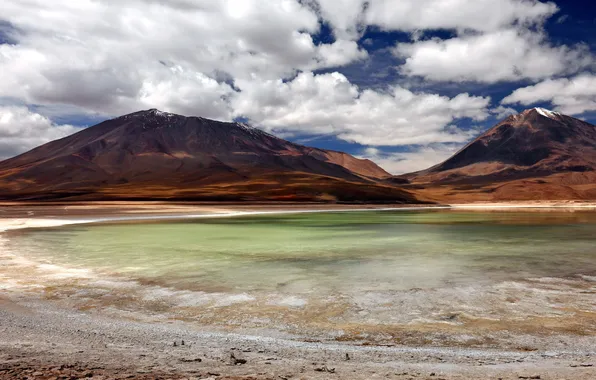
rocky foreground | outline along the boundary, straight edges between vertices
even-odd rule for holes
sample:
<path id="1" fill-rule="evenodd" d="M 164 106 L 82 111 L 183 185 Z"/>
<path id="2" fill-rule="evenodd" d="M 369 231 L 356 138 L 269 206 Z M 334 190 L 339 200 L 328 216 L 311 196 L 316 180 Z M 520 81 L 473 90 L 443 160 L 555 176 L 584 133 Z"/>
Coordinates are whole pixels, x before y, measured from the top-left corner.
<path id="1" fill-rule="evenodd" d="M 58 309 L 51 302 L 4 298 L 0 305 L 0 379 L 291 379 L 423 379 L 427 380 L 484 379 L 596 379 L 596 357 L 592 337 L 570 337 L 578 343 L 567 350 L 551 350 L 548 344 L 533 351 L 468 348 L 387 346 L 381 347 L 332 343 L 308 342 L 233 334 L 225 332 L 204 332 L 182 323 L 156 323 L 110 318 L 91 313 Z"/>

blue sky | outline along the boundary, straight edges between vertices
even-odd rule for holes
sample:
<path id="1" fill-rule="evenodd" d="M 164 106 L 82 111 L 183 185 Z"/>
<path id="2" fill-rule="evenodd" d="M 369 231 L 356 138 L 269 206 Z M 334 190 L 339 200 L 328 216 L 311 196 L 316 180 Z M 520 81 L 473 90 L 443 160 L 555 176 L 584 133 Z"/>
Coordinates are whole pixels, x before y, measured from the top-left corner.
<path id="1" fill-rule="evenodd" d="M 596 3 L 583 1 L 489 0 L 273 0 L 266 2 L 255 0 L 174 0 L 78 1 L 15 0 L 3 5 L 0 26 L 0 156 L 9 157 L 111 117 L 149 108 L 222 120 L 243 120 L 290 140 L 317 147 L 340 150 L 374 160 L 394 174 L 422 169 L 445 159 L 470 140 L 510 114 L 539 105 L 596 123 Z"/>

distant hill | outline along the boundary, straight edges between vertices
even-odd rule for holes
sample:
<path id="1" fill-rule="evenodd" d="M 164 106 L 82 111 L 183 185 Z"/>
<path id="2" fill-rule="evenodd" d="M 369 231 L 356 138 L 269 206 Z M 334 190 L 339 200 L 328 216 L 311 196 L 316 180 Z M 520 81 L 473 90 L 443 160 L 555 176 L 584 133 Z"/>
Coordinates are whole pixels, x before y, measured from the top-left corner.
<path id="1" fill-rule="evenodd" d="M 507 118 L 477 138 L 447 160 L 426 170 L 405 175 L 395 178 L 410 181 L 409 187 L 418 189 L 418 193 L 429 199 L 454 202 L 465 202 L 475 200 L 517 200 L 596 199 L 596 126 L 575 118 L 541 108 L 533 108 Z"/>
<path id="2" fill-rule="evenodd" d="M 371 161 L 356 158 L 346 153 L 307 147 L 278 138 L 263 131 L 242 123 L 225 123 L 198 117 L 186 117 L 153 109 L 134 113 L 106 121 L 59 140 L 53 141 L 16 157 L 0 162 L 0 200 L 140 200 L 253 201 L 304 201 L 391 202 L 414 203 L 417 199 L 411 194 L 382 181 L 390 175 Z"/>

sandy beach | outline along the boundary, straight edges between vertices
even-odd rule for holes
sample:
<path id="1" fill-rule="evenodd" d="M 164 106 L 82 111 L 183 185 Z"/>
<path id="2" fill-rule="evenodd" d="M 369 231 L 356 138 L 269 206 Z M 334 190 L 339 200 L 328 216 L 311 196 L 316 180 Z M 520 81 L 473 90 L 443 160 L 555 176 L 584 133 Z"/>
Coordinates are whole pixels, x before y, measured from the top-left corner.
<path id="1" fill-rule="evenodd" d="M 393 344 L 377 345 L 361 342 L 300 341 L 288 336 L 264 336 L 248 331 L 241 334 L 223 329 L 206 330 L 180 320 L 144 321 L 133 315 L 117 315 L 97 310 L 83 310 L 67 307 L 68 303 L 54 301 L 41 296 L 35 291 L 17 293 L 6 291 L 0 287 L 0 379 L 37 379 L 84 378 L 107 379 L 129 378 L 144 379 L 334 379 L 370 379 L 374 378 L 417 379 L 596 379 L 596 336 L 589 333 L 576 334 L 528 335 L 520 334 L 510 348 Z M 245 205 L 204 205 L 144 203 L 131 205 L 127 203 L 95 203 L 91 204 L 6 204 L 0 206 L 0 232 L 27 228 L 50 227 L 79 223 L 214 216 L 224 217 L 259 213 L 341 211 L 373 209 L 392 209 L 392 205 L 287 205 L 283 204 Z M 596 203 L 578 202 L 497 203 L 451 205 L 456 209 L 487 211 L 497 209 L 580 210 L 596 209 Z M 586 321 L 593 322 L 593 315 L 586 315 Z"/>

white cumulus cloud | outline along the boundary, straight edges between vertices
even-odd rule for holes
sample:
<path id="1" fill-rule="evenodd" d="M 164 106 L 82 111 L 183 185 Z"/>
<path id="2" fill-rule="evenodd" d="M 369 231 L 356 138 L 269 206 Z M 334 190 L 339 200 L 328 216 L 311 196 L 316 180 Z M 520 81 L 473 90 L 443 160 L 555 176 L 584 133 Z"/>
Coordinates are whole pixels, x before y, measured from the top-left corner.
<path id="1" fill-rule="evenodd" d="M 386 145 L 423 144 L 431 142 L 463 142 L 470 138 L 470 132 L 451 125 L 456 119 L 467 118 L 479 121 L 488 117 L 488 108 L 491 98 L 474 96 L 464 93 L 451 98 L 427 93 L 417 93 L 395 85 L 385 92 L 368 89 L 362 90 L 351 82 L 342 74 L 336 72 L 328 74 L 301 73 L 291 81 L 273 80 L 257 82 L 238 82 L 242 90 L 233 100 L 232 105 L 236 115 L 246 117 L 257 125 L 276 132 L 289 133 L 324 134 L 333 134 L 341 139 L 366 145 Z"/>
<path id="2" fill-rule="evenodd" d="M 74 133 L 81 129 L 70 125 L 56 125 L 46 117 L 31 111 L 27 107 L 21 106 L 0 106 L 0 159 L 8 158 L 45 143 Z"/>
<path id="3" fill-rule="evenodd" d="M 552 46 L 543 34 L 517 28 L 510 28 L 482 34 L 468 34 L 444 40 L 438 38 L 397 44 L 393 52 L 398 56 L 405 59 L 405 63 L 399 69 L 402 74 L 410 76 L 420 76 L 433 81 L 472 81 L 488 83 L 503 81 L 514 81 L 526 79 L 537 80 L 560 74 L 573 73 L 582 68 L 593 64 L 594 58 L 585 46 Z"/>
<path id="4" fill-rule="evenodd" d="M 225 79 L 266 80 L 291 76 L 298 72 L 341 66 L 368 56 L 354 41 L 339 39 L 330 43 L 314 44 L 312 35 L 318 33 L 320 25 L 316 12 L 296 0 L 231 0 L 215 1 L 207 0 L 166 2 L 153 0 L 94 1 L 88 0 L 68 1 L 17 0 L 3 3 L 1 17 L 9 23 L 8 32 L 17 43 L 0 45 L 0 71 L 2 75 L 1 97 L 12 97 L 29 104 L 58 104 L 73 105 L 93 111 L 115 115 L 152 106 L 175 112 L 199 114 L 221 119 L 229 118 L 231 111 L 225 102 L 233 91 Z"/>
<path id="5" fill-rule="evenodd" d="M 404 152 L 385 152 L 379 148 L 371 147 L 367 148 L 359 157 L 369 159 L 373 161 L 389 172 L 396 175 L 423 170 L 429 168 L 446 160 L 459 150 L 464 144 L 433 144 L 414 147 Z"/>
<path id="6" fill-rule="evenodd" d="M 313 4 L 320 14 L 332 27 L 335 35 L 344 38 L 356 38 L 364 31 L 367 26 L 375 26 L 388 31 L 398 30 L 410 32 L 423 29 L 440 29 L 490 31 L 498 30 L 514 24 L 527 26 L 541 23 L 559 10 L 554 2 L 543 2 L 535 0 L 401 0 L 311 0 L 306 2 Z"/>
<path id="7" fill-rule="evenodd" d="M 521 104 L 526 106 L 541 102 L 551 102 L 556 110 L 565 114 L 572 115 L 578 115 L 590 111 L 596 111 L 596 75 L 590 74 L 582 74 L 571 78 L 549 79 L 534 85 L 517 89 L 511 94 L 502 100 L 502 104 Z"/>
<path id="8" fill-rule="evenodd" d="M 534 0 L 404 0 L 397 1 L 390 0 L 372 0 L 367 11 L 366 18 L 368 24 L 376 25 L 389 30 L 446 29 L 488 31 L 497 30 L 515 23 L 529 25 L 541 22 L 546 18 L 557 12 L 558 8 L 553 2 L 542 2 Z"/>

